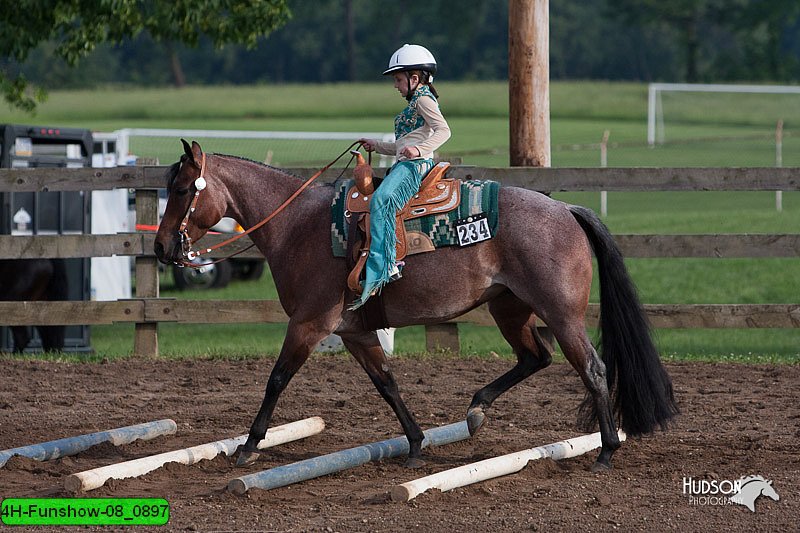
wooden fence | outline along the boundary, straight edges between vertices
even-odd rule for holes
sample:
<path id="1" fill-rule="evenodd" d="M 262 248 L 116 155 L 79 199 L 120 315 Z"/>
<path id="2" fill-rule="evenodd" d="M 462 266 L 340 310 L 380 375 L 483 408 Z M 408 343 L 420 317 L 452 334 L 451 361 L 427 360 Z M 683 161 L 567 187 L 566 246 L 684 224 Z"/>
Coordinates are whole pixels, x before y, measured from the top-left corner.
<path id="1" fill-rule="evenodd" d="M 152 252 L 154 235 L 150 233 L 125 233 L 113 235 L 0 236 L 0 259 L 98 257 L 117 255 L 135 257 L 136 293 L 134 299 L 104 302 L 84 301 L 46 302 L 0 302 L 2 325 L 87 325 L 121 322 L 135 322 L 134 353 L 149 356 L 158 355 L 158 324 L 163 322 L 196 323 L 283 322 L 288 319 L 277 301 L 258 300 L 226 301 L 193 301 L 159 298 L 158 262 Z M 452 168 L 449 175 L 466 179 L 494 179 L 504 184 L 546 191 L 790 191 L 800 189 L 800 168 L 484 168 L 461 166 Z M 136 223 L 154 225 L 158 222 L 158 188 L 163 187 L 165 167 L 119 167 L 107 169 L 0 169 L 0 192 L 107 190 L 117 188 L 136 189 Z M 702 235 L 615 235 L 625 257 L 745 258 L 800 257 L 800 234 L 706 234 Z M 644 304 L 652 326 L 660 328 L 800 328 L 800 304 L 741 304 L 667 305 Z M 426 343 L 429 350 L 439 347 L 459 351 L 457 323 L 495 325 L 483 306 L 450 322 L 426 327 Z M 593 324 L 597 322 L 598 305 L 591 305 L 586 322 Z M 223 256 L 248 244 L 246 237 L 225 250 Z M 316 169 L 291 169 L 297 175 L 310 176 Z M 330 170 L 321 179 L 331 181 L 339 171 Z M 203 241 L 218 242 L 223 236 L 206 236 Z M 242 257 L 259 257 L 258 252 L 246 252 Z"/>

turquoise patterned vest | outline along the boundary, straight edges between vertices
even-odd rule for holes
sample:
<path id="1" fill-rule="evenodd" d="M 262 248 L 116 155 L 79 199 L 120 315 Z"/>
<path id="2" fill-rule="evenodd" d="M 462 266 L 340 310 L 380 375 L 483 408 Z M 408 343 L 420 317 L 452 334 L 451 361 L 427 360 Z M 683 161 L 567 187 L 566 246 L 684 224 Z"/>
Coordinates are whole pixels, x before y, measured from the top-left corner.
<path id="1" fill-rule="evenodd" d="M 406 108 L 399 114 L 395 117 L 395 140 L 396 140 L 425 125 L 425 120 L 417 111 L 417 102 L 421 96 L 428 96 L 436 100 L 428 85 L 419 85 L 416 89 Z"/>

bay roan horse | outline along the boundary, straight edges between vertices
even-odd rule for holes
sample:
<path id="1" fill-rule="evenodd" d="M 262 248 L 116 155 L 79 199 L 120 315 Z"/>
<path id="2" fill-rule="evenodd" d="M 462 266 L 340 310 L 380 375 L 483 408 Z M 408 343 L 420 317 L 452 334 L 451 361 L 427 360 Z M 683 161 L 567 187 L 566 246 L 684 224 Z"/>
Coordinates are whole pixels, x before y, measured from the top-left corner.
<path id="1" fill-rule="evenodd" d="M 384 287 L 385 313 L 391 327 L 444 323 L 486 302 L 502 334 L 514 350 L 518 361 L 510 370 L 475 393 L 466 415 L 471 434 L 485 422 L 484 411 L 505 391 L 551 363 L 552 348 L 538 333 L 534 323 L 537 316 L 548 326 L 588 391 L 579 411 L 580 422 L 588 429 L 598 421 L 603 445 L 593 469 L 609 468 L 611 457 L 620 444 L 616 430 L 615 415 L 628 436 L 638 436 L 666 426 L 678 412 L 669 375 L 662 366 L 637 294 L 611 234 L 591 210 L 566 204 L 529 190 L 502 186 L 499 195 L 500 228 L 494 238 L 466 248 L 451 247 L 407 257 L 402 279 Z M 335 331 L 396 414 L 410 444 L 407 466 L 420 466 L 423 433 L 401 396 L 375 331 L 364 331 L 358 316 L 347 309 L 354 297 L 345 284 L 348 273 L 345 258 L 334 258 L 331 249 L 331 203 L 335 192 L 331 185 L 310 186 L 272 220 L 249 235 L 269 263 L 282 306 L 289 317 L 285 340 L 267 383 L 264 399 L 237 460 L 240 465 L 257 459 L 257 443 L 264 437 L 280 394 L 320 341 Z M 186 250 L 178 230 L 194 198 L 204 159 L 202 190 L 185 229 L 194 243 L 224 216 L 231 217 L 247 229 L 257 224 L 291 196 L 303 183 L 301 179 L 278 169 L 238 157 L 203 153 L 199 144 L 183 142 L 185 153 L 168 171 L 168 203 L 155 240 L 155 253 L 162 262 L 185 262 Z M 585 320 L 593 271 L 592 250 L 597 258 L 600 281 L 601 331 L 600 358 L 586 335 Z"/>

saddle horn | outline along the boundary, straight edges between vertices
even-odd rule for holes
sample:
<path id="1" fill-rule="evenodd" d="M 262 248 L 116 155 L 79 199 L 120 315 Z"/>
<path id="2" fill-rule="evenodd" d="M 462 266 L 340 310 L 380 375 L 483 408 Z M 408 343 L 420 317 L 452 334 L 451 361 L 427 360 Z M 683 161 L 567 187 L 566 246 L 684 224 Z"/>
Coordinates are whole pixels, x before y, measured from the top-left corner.
<path id="1" fill-rule="evenodd" d="M 374 192 L 373 177 L 373 169 L 358 150 L 353 150 L 349 151 L 356 157 L 356 165 L 353 171 L 356 187 L 360 193 L 366 196 L 370 195 Z"/>

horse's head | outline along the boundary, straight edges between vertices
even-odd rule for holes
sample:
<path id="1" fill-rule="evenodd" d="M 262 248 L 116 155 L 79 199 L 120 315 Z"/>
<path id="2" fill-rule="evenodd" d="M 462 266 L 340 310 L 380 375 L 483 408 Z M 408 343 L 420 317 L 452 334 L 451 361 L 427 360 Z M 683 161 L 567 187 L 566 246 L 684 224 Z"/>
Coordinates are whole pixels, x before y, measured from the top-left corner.
<path id="1" fill-rule="evenodd" d="M 197 142 L 192 142 L 191 146 L 182 138 L 185 153 L 178 162 L 172 165 L 166 173 L 168 198 L 166 208 L 155 239 L 154 251 L 160 261 L 166 263 L 182 263 L 192 259 L 191 245 L 206 234 L 209 229 L 220 221 L 226 210 L 225 187 L 221 180 L 215 178 L 209 168 L 210 157 L 206 156 Z"/>
<path id="2" fill-rule="evenodd" d="M 777 501 L 781 500 L 778 494 L 772 485 L 773 481 L 769 480 L 761 487 L 761 494 L 770 498 L 773 500 Z"/>
<path id="3" fill-rule="evenodd" d="M 768 480 L 759 475 L 741 477 L 738 481 L 740 489 L 729 498 L 731 502 L 745 506 L 753 512 L 755 512 L 755 502 L 761 495 L 766 496 L 778 502 L 780 498 L 774 487 L 771 480 Z"/>

